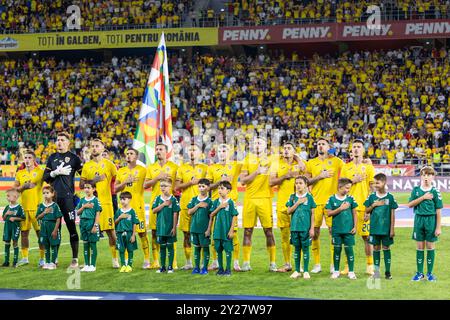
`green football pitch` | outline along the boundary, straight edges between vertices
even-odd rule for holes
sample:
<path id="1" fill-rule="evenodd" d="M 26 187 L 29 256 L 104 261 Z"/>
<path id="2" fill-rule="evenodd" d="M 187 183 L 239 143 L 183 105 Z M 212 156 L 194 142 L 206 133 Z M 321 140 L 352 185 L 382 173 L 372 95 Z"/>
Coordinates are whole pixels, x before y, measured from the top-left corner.
<path id="1" fill-rule="evenodd" d="M 80 273 L 80 288 L 74 291 L 147 292 L 154 293 L 243 295 L 325 299 L 450 299 L 450 276 L 447 272 L 450 259 L 450 227 L 443 227 L 441 236 L 437 245 L 437 257 L 434 269 L 439 281 L 432 283 L 424 281 L 417 283 L 410 281 L 416 269 L 415 254 L 415 244 L 411 237 L 412 228 L 396 228 L 395 243 L 392 247 L 392 268 L 393 280 L 383 280 L 375 283 L 365 275 L 365 258 L 362 240 L 357 238 L 355 249 L 355 271 L 359 279 L 352 281 L 345 277 L 335 280 L 330 280 L 329 267 L 330 263 L 329 234 L 322 228 L 321 244 L 322 274 L 312 274 L 310 280 L 299 279 L 293 280 L 289 278 L 290 273 L 272 273 L 268 271 L 268 259 L 263 232 L 260 228 L 254 231 L 251 265 L 253 269 L 250 273 L 235 273 L 229 278 L 218 277 L 211 273 L 207 276 L 191 275 L 189 271 L 177 271 L 173 274 L 156 274 L 154 270 L 142 270 L 143 256 L 141 249 L 135 252 L 134 270 L 130 273 L 121 273 L 111 267 L 111 257 L 107 239 L 102 239 L 99 244 L 99 253 L 96 273 Z M 37 268 L 38 255 L 36 235 L 32 232 L 30 243 L 30 265 L 17 268 L 4 268 L 0 270 L 1 280 L 0 287 L 12 289 L 57 290 L 71 290 L 67 283 L 73 274 L 66 272 L 71 259 L 71 253 L 67 231 L 63 226 L 63 239 L 59 257 L 59 268 L 55 270 L 41 270 Z M 277 244 L 277 262 L 281 265 L 282 259 L 279 228 L 274 230 Z M 178 266 L 184 265 L 184 252 L 180 240 L 177 246 Z M 396 194 L 399 203 L 406 203 L 408 194 Z M 0 207 L 5 206 L 4 192 L 0 192 Z M 450 194 L 444 194 L 444 204 L 450 203 Z M 241 228 L 238 235 L 241 242 L 243 233 Z M 82 252 L 80 245 L 80 263 L 83 263 Z M 3 262 L 3 250 L 0 250 L 0 261 Z M 182 240 L 183 235 L 179 231 L 177 239 Z M 384 263 L 382 258 L 382 272 L 384 272 Z M 4 233 L 1 226 L 0 236 Z"/>

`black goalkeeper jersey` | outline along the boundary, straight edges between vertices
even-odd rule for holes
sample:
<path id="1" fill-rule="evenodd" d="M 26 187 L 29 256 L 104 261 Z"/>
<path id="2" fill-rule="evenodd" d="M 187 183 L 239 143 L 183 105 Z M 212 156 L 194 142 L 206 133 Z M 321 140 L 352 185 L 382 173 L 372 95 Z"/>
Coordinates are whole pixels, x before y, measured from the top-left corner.
<path id="1" fill-rule="evenodd" d="M 51 155 L 48 159 L 46 167 L 44 174 L 44 181 L 52 185 L 56 192 L 57 198 L 64 198 L 73 196 L 75 193 L 75 175 L 77 171 L 81 175 L 82 163 L 81 165 L 81 160 L 78 156 L 71 152 L 61 153 L 56 152 Z M 54 171 L 61 163 L 64 163 L 64 167 L 70 165 L 72 169 L 70 175 L 59 175 L 54 178 L 50 177 L 50 172 Z"/>

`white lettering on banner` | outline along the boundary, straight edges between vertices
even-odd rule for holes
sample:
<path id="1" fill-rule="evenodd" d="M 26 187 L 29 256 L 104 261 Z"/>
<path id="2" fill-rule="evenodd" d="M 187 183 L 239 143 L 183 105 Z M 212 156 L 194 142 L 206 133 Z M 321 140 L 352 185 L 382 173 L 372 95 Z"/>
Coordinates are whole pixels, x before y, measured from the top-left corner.
<path id="1" fill-rule="evenodd" d="M 406 28 L 405 35 L 413 34 L 414 35 L 440 34 L 446 34 L 450 33 L 450 23 L 448 22 L 432 22 L 430 23 L 407 23 Z"/>
<path id="2" fill-rule="evenodd" d="M 284 28 L 282 38 L 283 40 L 288 39 L 302 39 L 321 38 L 325 38 L 330 29 L 330 27 L 302 27 L 298 28 Z"/>
<path id="3" fill-rule="evenodd" d="M 225 30 L 223 36 L 223 41 L 229 41 L 227 40 L 238 41 L 242 41 L 261 40 L 265 40 L 269 32 L 269 29 L 249 29 L 245 30 Z"/>
<path id="4" fill-rule="evenodd" d="M 403 177 L 401 178 L 392 178 L 392 185 L 389 189 L 392 191 L 412 191 L 413 187 L 421 185 L 420 184 L 420 178 L 407 178 Z M 437 178 L 436 180 L 432 182 L 432 184 L 438 191 L 442 192 L 446 192 L 450 191 L 450 179 L 444 178 Z"/>
<path id="5" fill-rule="evenodd" d="M 369 27 L 366 25 L 356 25 L 352 26 L 350 25 L 344 26 L 343 35 L 343 37 L 351 37 L 372 36 L 385 36 L 389 33 L 391 28 L 391 24 L 381 24 L 381 28 L 375 28 Z"/>

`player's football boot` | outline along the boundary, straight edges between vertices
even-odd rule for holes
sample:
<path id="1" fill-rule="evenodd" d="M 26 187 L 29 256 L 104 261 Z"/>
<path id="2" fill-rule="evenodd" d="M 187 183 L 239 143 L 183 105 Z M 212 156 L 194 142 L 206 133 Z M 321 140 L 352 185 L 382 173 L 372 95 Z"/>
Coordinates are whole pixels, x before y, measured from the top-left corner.
<path id="1" fill-rule="evenodd" d="M 311 273 L 316 274 L 321 272 L 322 270 L 321 271 L 321 266 L 320 264 L 316 264 L 311 271 Z M 334 271 L 334 266 L 333 269 L 332 271 Z"/>
<path id="2" fill-rule="evenodd" d="M 45 262 L 45 260 L 44 259 L 40 259 L 38 265 L 39 268 L 42 268 L 44 266 Z"/>
<path id="3" fill-rule="evenodd" d="M 425 277 L 423 273 L 417 272 L 413 278 L 412 277 L 412 281 L 419 281 L 425 279 Z"/>
<path id="4" fill-rule="evenodd" d="M 366 274 L 371 275 L 375 274 L 374 273 L 374 266 L 372 263 L 371 265 L 367 265 L 366 270 Z"/>
<path id="5" fill-rule="evenodd" d="M 143 269 L 150 269 L 150 265 L 151 266 L 149 261 L 147 260 L 145 261 L 144 262 L 142 268 Z"/>
<path id="6" fill-rule="evenodd" d="M 243 265 L 244 266 L 240 269 L 244 272 L 251 271 L 252 269 L 249 262 L 244 262 Z"/>
<path id="7" fill-rule="evenodd" d="M 2 267 L 9 267 L 10 263 L 9 265 L 9 262 L 4 262 L 2 265 Z"/>
<path id="8" fill-rule="evenodd" d="M 133 270 L 131 266 L 127 265 L 126 268 L 125 272 L 128 273 L 133 271 L 131 270 Z"/>
<path id="9" fill-rule="evenodd" d="M 23 266 L 29 264 L 29 260 L 26 258 L 22 258 L 17 264 L 18 267 Z"/>
<path id="10" fill-rule="evenodd" d="M 238 272 L 242 271 L 240 265 L 239 267 L 239 263 L 240 262 L 236 261 L 235 260 L 233 268 L 235 272 L 236 271 Z"/>
<path id="11" fill-rule="evenodd" d="M 274 272 L 276 272 L 278 269 L 276 265 L 276 263 L 272 263 L 274 262 L 270 263 L 269 267 L 269 271 Z"/>
<path id="12" fill-rule="evenodd" d="M 78 260 L 79 259 L 75 258 L 73 259 L 72 260 L 72 261 L 70 265 L 70 268 L 75 269 L 77 269 L 79 265 L 78 264 Z M 56 263 L 55 266 L 56 268 Z"/>
<path id="13" fill-rule="evenodd" d="M 180 269 L 185 270 L 192 270 L 193 268 L 193 267 L 192 263 L 189 259 L 186 264 L 187 265 L 185 265 Z"/>
<path id="14" fill-rule="evenodd" d="M 150 265 L 150 269 L 159 269 L 160 267 L 159 263 L 155 261 Z"/>
<path id="15" fill-rule="evenodd" d="M 357 278 L 355 273 L 353 272 L 349 272 L 348 274 L 348 278 L 351 280 L 356 280 Z"/>
<path id="16" fill-rule="evenodd" d="M 427 273 L 427 274 L 426 276 L 428 281 L 432 281 L 433 282 L 437 281 L 437 277 L 431 273 Z"/>

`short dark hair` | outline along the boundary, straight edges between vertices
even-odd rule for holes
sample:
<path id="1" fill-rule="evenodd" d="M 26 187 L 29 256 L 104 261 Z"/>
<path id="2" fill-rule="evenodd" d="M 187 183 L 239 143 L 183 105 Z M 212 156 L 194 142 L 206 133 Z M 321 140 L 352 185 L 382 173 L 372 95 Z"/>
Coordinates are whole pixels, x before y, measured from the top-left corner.
<path id="1" fill-rule="evenodd" d="M 203 178 L 199 180 L 198 184 L 202 184 L 208 186 L 210 186 L 211 182 L 209 179 Z"/>
<path id="2" fill-rule="evenodd" d="M 352 184 L 352 180 L 351 180 L 347 178 L 340 178 L 338 181 L 338 188 L 340 188 L 348 184 Z"/>
<path id="3" fill-rule="evenodd" d="M 360 139 L 355 139 L 354 141 L 353 139 L 353 144 L 358 143 L 362 144 L 364 147 L 364 141 Z"/>
<path id="4" fill-rule="evenodd" d="M 69 133 L 65 131 L 62 131 L 57 133 L 57 137 L 63 136 L 64 137 L 68 140 L 70 141 L 70 137 Z"/>
<path id="5" fill-rule="evenodd" d="M 126 152 L 131 151 L 132 151 L 137 155 L 135 156 L 139 156 L 139 151 L 131 147 L 127 149 Z"/>
<path id="6" fill-rule="evenodd" d="M 387 180 L 387 176 L 383 173 L 379 173 L 375 175 L 374 178 L 375 180 L 384 182 L 385 184 Z"/>
<path id="7" fill-rule="evenodd" d="M 56 198 L 57 194 L 54 188 L 50 185 L 47 185 L 43 187 L 42 190 L 42 191 L 47 190 L 54 194 L 53 199 L 52 198 L 53 202 Z"/>
<path id="8" fill-rule="evenodd" d="M 285 141 L 283 144 L 283 146 L 287 145 L 291 145 L 295 150 L 296 146 L 295 143 L 292 141 Z"/>
<path id="9" fill-rule="evenodd" d="M 26 149 L 23 153 L 25 155 L 32 155 L 35 159 L 36 157 L 34 150 L 30 149 Z"/>
<path id="10" fill-rule="evenodd" d="M 162 143 L 157 143 L 155 147 L 155 148 L 160 145 L 164 146 L 167 152 L 168 150 L 168 146 L 166 144 Z"/>
<path id="11" fill-rule="evenodd" d="M 96 187 L 96 183 L 92 180 L 87 180 L 84 182 L 84 186 L 89 185 L 93 188 L 95 189 Z"/>
<path id="12" fill-rule="evenodd" d="M 307 186 L 309 184 L 309 180 L 306 176 L 300 175 L 301 176 L 297 176 L 295 179 L 295 183 L 297 180 L 303 180 Z"/>
<path id="13" fill-rule="evenodd" d="M 228 181 L 221 181 L 219 184 L 219 186 L 225 187 L 226 189 L 231 190 L 232 190 L 232 186 L 230 182 Z"/>
<path id="14" fill-rule="evenodd" d="M 122 199 L 132 199 L 132 194 L 130 192 L 126 191 L 121 193 L 119 198 Z"/>
<path id="15" fill-rule="evenodd" d="M 319 137 L 316 142 L 317 143 L 322 140 L 328 142 L 326 143 L 330 144 L 330 140 L 328 138 L 324 137 Z"/>
<path id="16" fill-rule="evenodd" d="M 95 138 L 90 141 L 91 143 L 94 142 L 98 142 L 102 144 L 104 146 L 105 145 L 103 141 L 102 140 L 98 138 Z"/>

